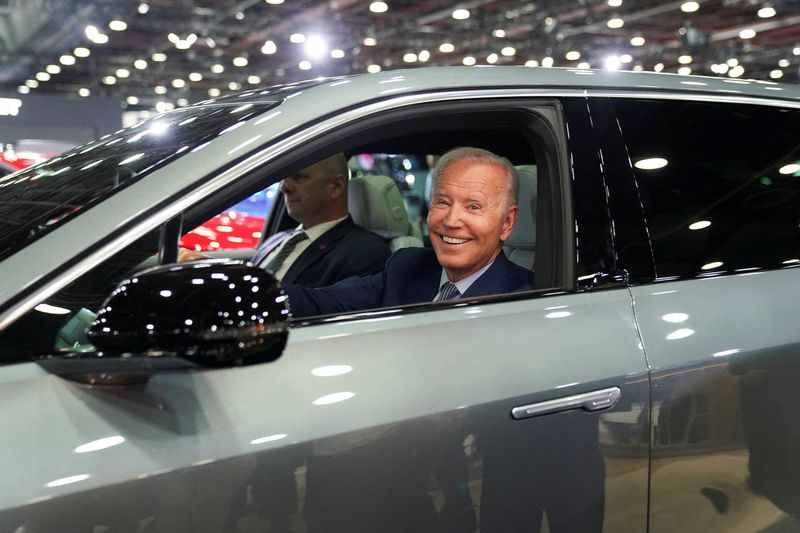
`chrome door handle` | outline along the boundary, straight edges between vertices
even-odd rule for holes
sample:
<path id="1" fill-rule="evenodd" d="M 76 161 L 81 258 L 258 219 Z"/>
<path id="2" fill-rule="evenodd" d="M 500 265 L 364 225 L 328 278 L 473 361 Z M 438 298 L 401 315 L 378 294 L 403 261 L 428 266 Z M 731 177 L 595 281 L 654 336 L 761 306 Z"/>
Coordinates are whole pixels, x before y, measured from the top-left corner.
<path id="1" fill-rule="evenodd" d="M 611 387 L 605 389 L 546 401 L 532 404 L 515 407 L 511 410 L 511 414 L 514 419 L 522 419 L 575 409 L 581 408 L 588 412 L 598 411 L 608 409 L 616 405 L 621 395 L 621 391 L 619 387 Z"/>

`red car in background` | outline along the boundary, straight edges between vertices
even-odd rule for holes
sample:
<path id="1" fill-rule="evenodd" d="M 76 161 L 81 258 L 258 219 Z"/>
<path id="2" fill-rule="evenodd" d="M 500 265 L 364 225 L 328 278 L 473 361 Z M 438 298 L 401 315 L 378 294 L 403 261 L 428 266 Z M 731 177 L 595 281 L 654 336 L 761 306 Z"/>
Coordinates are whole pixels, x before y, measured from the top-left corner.
<path id="1" fill-rule="evenodd" d="M 2 144 L 2 152 L 0 152 L 0 176 L 6 175 L 44 161 L 64 151 L 74 147 L 74 143 L 54 140 L 32 139 L 23 139 L 12 143 L 6 143 Z"/>

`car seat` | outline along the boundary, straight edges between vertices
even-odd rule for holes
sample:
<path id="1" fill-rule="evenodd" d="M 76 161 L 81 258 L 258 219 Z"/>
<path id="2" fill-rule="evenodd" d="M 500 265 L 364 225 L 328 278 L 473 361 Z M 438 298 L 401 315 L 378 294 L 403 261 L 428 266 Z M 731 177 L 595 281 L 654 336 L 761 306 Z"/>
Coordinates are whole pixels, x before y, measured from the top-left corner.
<path id="1" fill-rule="evenodd" d="M 388 240 L 392 252 L 405 247 L 422 247 L 423 243 L 419 230 L 409 222 L 407 212 L 400 192 L 394 180 L 387 176 L 375 175 L 364 175 L 349 180 L 348 195 L 348 205 L 349 211 L 355 223 L 360 226 L 381 236 Z"/>
<path id="2" fill-rule="evenodd" d="M 515 226 L 511 234 L 504 244 L 503 249 L 508 259 L 515 263 L 533 271 L 534 267 L 536 240 L 536 215 L 537 193 L 537 174 L 535 165 L 523 165 L 516 167 L 519 178 L 519 188 L 517 200 L 519 209 L 519 215 Z"/>

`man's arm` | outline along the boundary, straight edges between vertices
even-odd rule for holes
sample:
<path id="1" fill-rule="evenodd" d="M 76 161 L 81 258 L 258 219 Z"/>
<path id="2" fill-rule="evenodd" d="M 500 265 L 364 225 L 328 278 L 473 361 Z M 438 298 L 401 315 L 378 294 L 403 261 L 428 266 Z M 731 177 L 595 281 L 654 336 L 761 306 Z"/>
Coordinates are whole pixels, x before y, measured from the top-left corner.
<path id="1" fill-rule="evenodd" d="M 282 287 L 289 297 L 289 303 L 293 318 L 362 310 L 380 307 L 382 303 L 385 284 L 385 272 L 362 277 L 350 277 L 326 287 L 316 288 L 305 288 L 298 285 L 286 284 Z"/>

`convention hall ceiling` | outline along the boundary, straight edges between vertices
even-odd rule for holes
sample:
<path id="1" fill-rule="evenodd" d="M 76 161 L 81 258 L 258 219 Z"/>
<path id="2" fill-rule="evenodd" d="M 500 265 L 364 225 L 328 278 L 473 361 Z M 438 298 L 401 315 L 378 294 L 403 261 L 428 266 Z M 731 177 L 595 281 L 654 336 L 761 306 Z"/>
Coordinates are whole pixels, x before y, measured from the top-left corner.
<path id="1" fill-rule="evenodd" d="M 179 105 L 238 89 L 329 76 L 431 65 L 490 64 L 648 70 L 739 77 L 797 83 L 800 71 L 800 0 L 711 0 L 695 2 L 642 0 L 469 0 L 458 2 L 423 0 L 185 0 L 0 0 L 0 88 L 7 92 L 111 96 L 136 106 Z"/>

